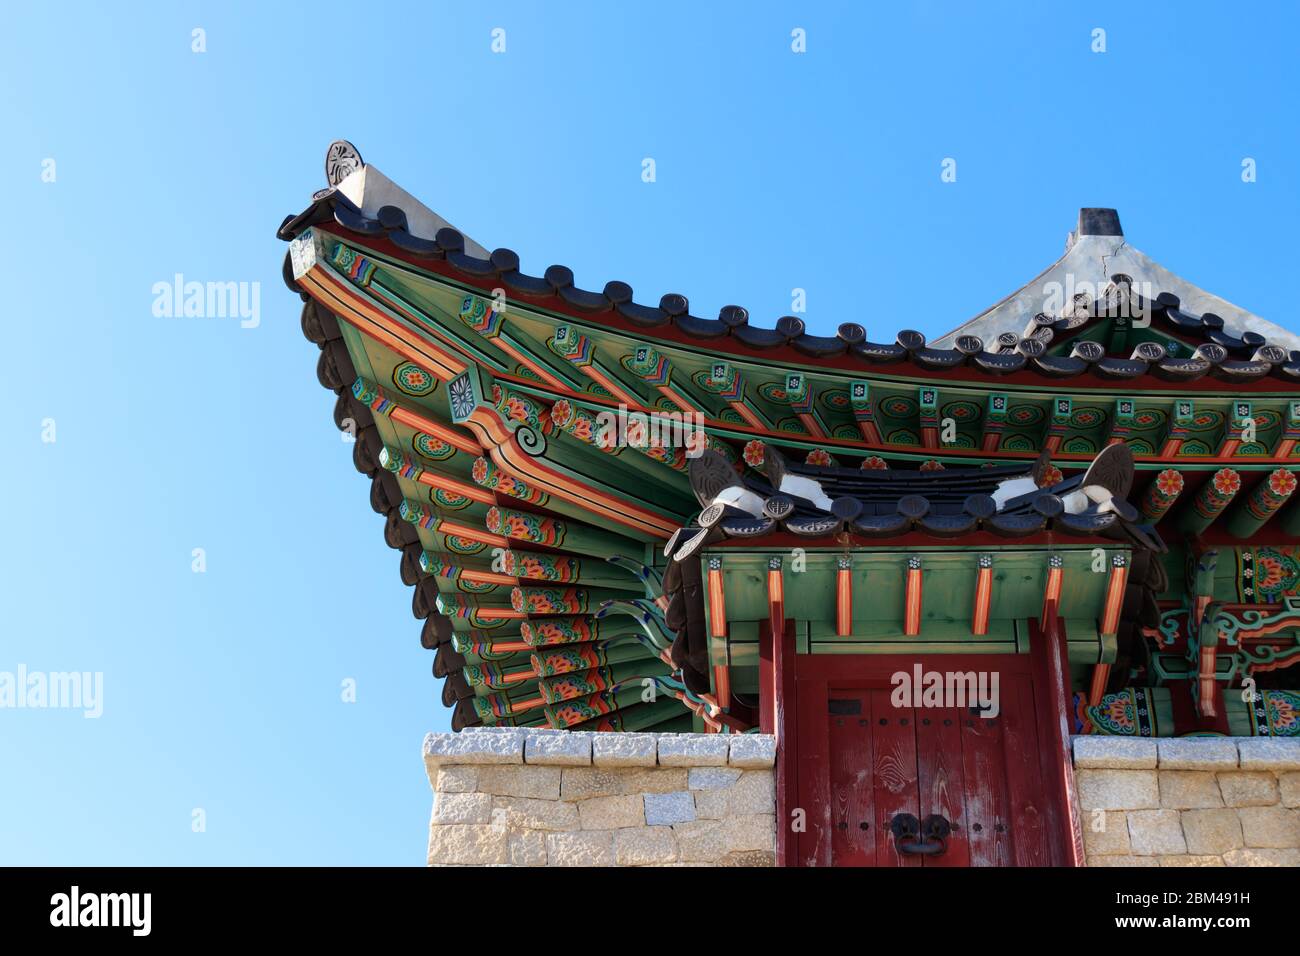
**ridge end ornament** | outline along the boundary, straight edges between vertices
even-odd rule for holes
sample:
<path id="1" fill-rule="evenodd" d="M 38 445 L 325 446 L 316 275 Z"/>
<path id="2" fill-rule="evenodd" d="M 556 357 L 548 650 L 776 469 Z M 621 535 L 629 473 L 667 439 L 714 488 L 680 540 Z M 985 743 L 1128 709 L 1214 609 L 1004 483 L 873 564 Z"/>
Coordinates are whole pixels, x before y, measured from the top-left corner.
<path id="1" fill-rule="evenodd" d="M 365 166 L 364 162 L 357 148 L 349 141 L 341 139 L 334 141 L 328 146 L 325 161 L 325 172 L 327 181 L 330 187 L 336 187 L 353 172 Z"/>

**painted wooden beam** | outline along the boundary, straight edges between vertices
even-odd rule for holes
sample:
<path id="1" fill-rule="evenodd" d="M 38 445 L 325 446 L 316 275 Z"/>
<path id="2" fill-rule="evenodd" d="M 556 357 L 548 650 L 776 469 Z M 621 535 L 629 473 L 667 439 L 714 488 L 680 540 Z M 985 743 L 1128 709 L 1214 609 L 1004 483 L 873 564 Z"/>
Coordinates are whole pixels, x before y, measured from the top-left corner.
<path id="1" fill-rule="evenodd" d="M 1190 399 L 1179 399 L 1174 402 L 1165 437 L 1159 451 L 1160 458 L 1173 458 L 1177 455 L 1188 435 L 1194 418 L 1194 402 Z"/>
<path id="2" fill-rule="evenodd" d="M 1288 403 L 1284 427 L 1277 444 L 1272 451 L 1273 457 L 1281 459 L 1291 457 L 1300 438 L 1300 400 Z"/>
<path id="3" fill-rule="evenodd" d="M 904 632 L 906 636 L 916 636 L 920 632 L 923 601 L 922 580 L 922 558 L 918 555 L 910 555 L 907 560 L 904 616 Z"/>
<path id="4" fill-rule="evenodd" d="M 804 373 L 788 373 L 785 377 L 785 391 L 790 400 L 792 409 L 803 425 L 809 436 L 816 438 L 824 438 L 828 435 L 819 420 L 815 410 L 816 391 Z"/>
<path id="5" fill-rule="evenodd" d="M 1103 638 L 1111 637 L 1117 634 L 1121 614 L 1123 606 L 1128 574 L 1128 559 L 1126 555 L 1117 553 L 1112 556 L 1111 567 L 1100 620 L 1100 633 Z"/>
<path id="6" fill-rule="evenodd" d="M 1008 412 L 1009 402 L 1007 395 L 999 393 L 993 393 L 988 396 L 983 424 L 982 450 L 986 452 L 993 452 L 999 450 Z"/>
<path id="7" fill-rule="evenodd" d="M 836 635 L 846 638 L 852 634 L 853 597 L 852 590 L 852 558 L 848 555 L 840 555 L 837 559 L 836 590 Z"/>
<path id="8" fill-rule="evenodd" d="M 1226 421 L 1224 436 L 1215 455 L 1220 458 L 1230 458 L 1242 444 L 1244 435 L 1247 429 L 1254 430 L 1252 403 L 1248 401 L 1240 400 L 1233 402 Z"/>
<path id="9" fill-rule="evenodd" d="M 1058 396 L 1052 401 L 1052 413 L 1048 423 L 1043 441 L 1043 447 L 1053 455 L 1058 451 L 1063 440 L 1067 434 L 1072 414 L 1072 399 Z"/>
<path id="10" fill-rule="evenodd" d="M 1297 480 L 1294 474 L 1286 468 L 1277 468 L 1263 478 L 1243 501 L 1238 502 L 1225 519 L 1226 530 L 1235 537 L 1241 539 L 1249 538 L 1263 527 L 1269 520 L 1287 501 L 1296 488 Z"/>
<path id="11" fill-rule="evenodd" d="M 1205 531 L 1233 499 L 1241 488 L 1241 476 L 1232 468 L 1222 468 L 1214 473 L 1199 490 L 1180 517 L 1179 529 L 1188 534 L 1199 534 Z"/>
<path id="12" fill-rule="evenodd" d="M 971 633 L 979 637 L 987 634 L 990 613 L 993 577 L 992 564 L 992 554 L 981 554 L 978 559 L 975 590 L 971 622 Z"/>
<path id="13" fill-rule="evenodd" d="M 1044 584 L 1044 591 L 1043 602 L 1039 621 L 1040 627 L 1045 629 L 1050 616 L 1055 615 L 1060 599 L 1063 583 L 1063 559 L 1060 555 L 1052 554 L 1048 560 L 1048 570 Z"/>
<path id="14" fill-rule="evenodd" d="M 1184 477 L 1180 471 L 1170 468 L 1161 471 L 1154 476 L 1144 493 L 1140 509 L 1143 518 L 1152 523 L 1158 522 L 1170 509 L 1184 489 Z"/>
<path id="15" fill-rule="evenodd" d="M 1135 412 L 1135 400 L 1130 397 L 1122 397 L 1115 400 L 1114 410 L 1111 417 L 1110 430 L 1107 444 L 1111 445 L 1125 443 L 1131 435 Z"/>
<path id="16" fill-rule="evenodd" d="M 930 449 L 939 449 L 939 433 L 938 394 L 937 389 L 929 386 L 923 386 L 918 389 L 917 397 L 918 405 L 918 423 L 923 447 Z"/>
<path id="17" fill-rule="evenodd" d="M 707 590 L 710 636 L 721 638 L 727 635 L 727 624 L 724 579 L 722 565 L 722 556 L 714 555 L 707 558 Z"/>
<path id="18" fill-rule="evenodd" d="M 856 380 L 850 383 L 850 401 L 855 421 L 862 436 L 868 444 L 877 445 L 882 443 L 878 427 L 875 421 L 868 382 Z"/>

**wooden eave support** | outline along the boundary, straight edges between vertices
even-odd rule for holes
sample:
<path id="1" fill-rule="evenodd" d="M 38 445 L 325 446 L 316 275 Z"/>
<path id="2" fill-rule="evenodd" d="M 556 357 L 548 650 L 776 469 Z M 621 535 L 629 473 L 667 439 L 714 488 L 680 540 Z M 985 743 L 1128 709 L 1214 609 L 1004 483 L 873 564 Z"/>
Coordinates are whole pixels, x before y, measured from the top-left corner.
<path id="1" fill-rule="evenodd" d="M 1117 634 L 1126 591 L 1128 572 L 1128 560 L 1126 555 L 1118 554 L 1113 556 L 1101 615 L 1099 632 L 1102 639 L 1113 639 Z M 1111 669 L 1111 663 L 1098 662 L 1094 667 L 1088 697 L 1090 706 L 1097 706 L 1105 692 Z"/>
<path id="2" fill-rule="evenodd" d="M 987 635 L 990 614 L 993 578 L 992 563 L 992 554 L 981 554 L 978 558 L 975 589 L 971 621 L 971 634 L 977 636 Z"/>
<path id="3" fill-rule="evenodd" d="M 920 633 L 923 602 L 923 579 L 922 560 L 919 555 L 910 555 L 907 559 L 904 613 L 904 635 L 915 636 Z"/>
<path id="4" fill-rule="evenodd" d="M 714 555 L 707 558 L 707 589 L 709 620 L 709 635 L 715 638 L 724 638 L 727 634 L 727 623 L 722 556 Z"/>
<path id="5" fill-rule="evenodd" d="M 1140 511 L 1143 518 L 1150 523 L 1156 523 L 1169 511 L 1183 491 L 1185 483 L 1182 473 L 1176 469 L 1163 469 L 1153 476 L 1143 495 Z"/>
<path id="6" fill-rule="evenodd" d="M 1260 530 L 1285 504 L 1295 489 L 1297 481 L 1295 475 L 1286 468 L 1278 468 L 1264 476 L 1246 498 L 1236 504 L 1225 519 L 1226 530 L 1236 538 L 1247 539 Z"/>
<path id="7" fill-rule="evenodd" d="M 1241 476 L 1232 468 L 1222 468 L 1209 477 L 1183 511 L 1178 522 L 1179 529 L 1188 535 L 1198 535 L 1204 532 L 1224 510 L 1241 488 Z"/>
<path id="8" fill-rule="evenodd" d="M 853 605 L 852 582 L 852 558 L 847 555 L 840 555 L 837 560 L 836 589 L 836 634 L 841 637 L 849 637 L 852 633 Z"/>

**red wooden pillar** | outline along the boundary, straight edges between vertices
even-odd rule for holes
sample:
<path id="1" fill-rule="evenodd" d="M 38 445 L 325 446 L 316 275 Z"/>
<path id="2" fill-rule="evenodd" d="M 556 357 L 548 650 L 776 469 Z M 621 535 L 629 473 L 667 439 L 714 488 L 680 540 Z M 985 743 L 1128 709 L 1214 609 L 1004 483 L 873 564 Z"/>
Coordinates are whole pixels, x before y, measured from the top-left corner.
<path id="1" fill-rule="evenodd" d="M 1059 864 L 1067 866 L 1084 866 L 1084 856 L 1081 820 L 1077 804 L 1070 738 L 1072 706 L 1065 628 L 1059 614 L 1059 601 L 1063 579 L 1062 559 L 1054 554 L 1049 559 L 1050 563 L 1041 619 L 1031 629 L 1031 652 L 1043 745 L 1042 768 L 1048 783 L 1048 793 L 1056 810 L 1054 828 L 1060 837 Z"/>
<path id="2" fill-rule="evenodd" d="M 760 641 L 759 677 L 760 681 L 760 731 L 776 735 L 776 861 L 778 866 L 795 866 L 797 859 L 797 835 L 791 832 L 791 814 L 796 800 L 797 768 L 797 743 L 795 733 L 795 655 L 794 622 L 785 620 L 782 562 L 779 556 L 769 558 L 768 579 L 769 617 L 767 632 Z"/>

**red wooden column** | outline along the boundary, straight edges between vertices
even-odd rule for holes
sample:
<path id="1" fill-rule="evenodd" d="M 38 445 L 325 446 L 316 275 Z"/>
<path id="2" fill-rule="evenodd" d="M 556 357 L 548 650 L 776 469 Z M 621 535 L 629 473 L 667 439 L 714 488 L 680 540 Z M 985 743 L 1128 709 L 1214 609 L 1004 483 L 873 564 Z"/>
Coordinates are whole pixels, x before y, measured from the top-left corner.
<path id="1" fill-rule="evenodd" d="M 852 558 L 848 555 L 840 555 L 837 560 L 836 593 L 836 632 L 838 636 L 845 637 L 850 636 L 852 632 L 853 608 L 852 579 Z"/>
<path id="2" fill-rule="evenodd" d="M 973 605 L 971 631 L 973 635 L 981 636 L 987 634 L 992 592 L 992 554 L 981 554 L 978 559 L 977 577 Z"/>
<path id="3" fill-rule="evenodd" d="M 793 718 L 795 703 L 795 655 L 794 622 L 784 619 L 784 585 L 780 556 L 773 556 L 769 558 L 768 579 L 769 617 L 766 639 L 760 642 L 760 730 L 776 735 L 776 858 L 778 866 L 794 866 L 797 862 L 797 835 L 791 832 L 791 813 L 796 796 L 797 745 Z"/>
<path id="4" fill-rule="evenodd" d="M 1063 562 L 1059 555 L 1051 555 L 1041 618 L 1031 629 L 1031 653 L 1036 685 L 1036 699 L 1042 727 L 1042 767 L 1056 812 L 1055 828 L 1063 843 L 1060 864 L 1068 866 L 1084 866 L 1082 830 L 1075 788 L 1070 739 L 1070 716 L 1072 711 L 1065 629 L 1059 614 L 1059 605 L 1063 576 Z"/>

